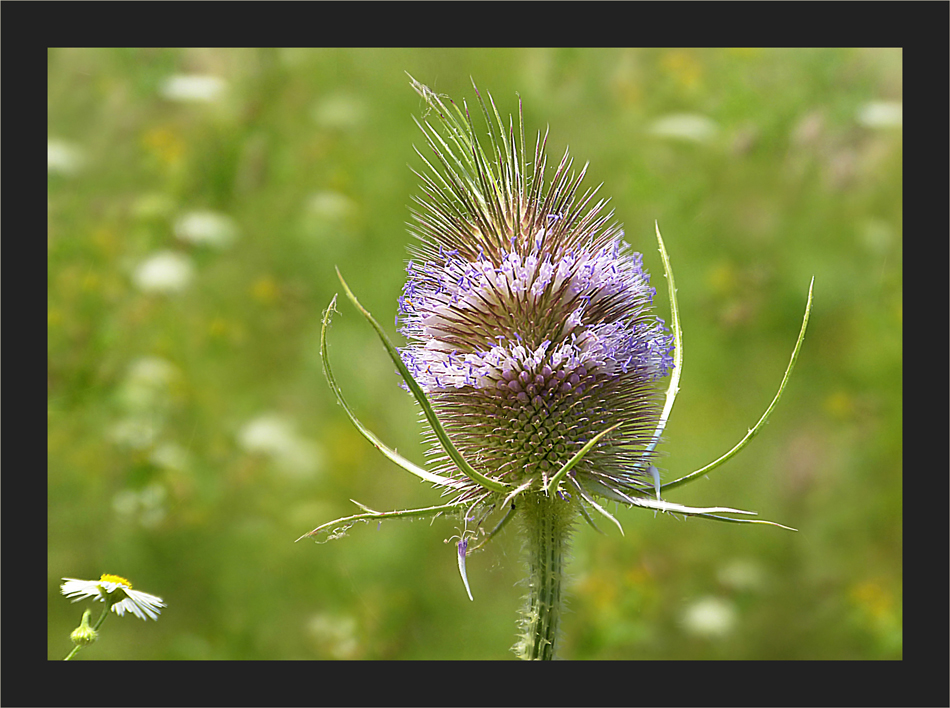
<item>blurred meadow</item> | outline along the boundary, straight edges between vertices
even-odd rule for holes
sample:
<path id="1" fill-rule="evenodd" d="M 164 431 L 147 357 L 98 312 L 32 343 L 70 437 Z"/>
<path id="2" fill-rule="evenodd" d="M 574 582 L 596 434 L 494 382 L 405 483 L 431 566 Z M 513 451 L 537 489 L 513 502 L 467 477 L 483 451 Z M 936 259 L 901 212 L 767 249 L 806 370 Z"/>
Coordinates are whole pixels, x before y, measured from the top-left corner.
<path id="1" fill-rule="evenodd" d="M 60 578 L 118 574 L 168 602 L 158 622 L 110 617 L 82 659 L 509 659 L 522 592 L 518 539 L 507 533 L 467 562 L 475 602 L 469 602 L 457 572 L 453 520 L 356 526 L 346 538 L 320 545 L 295 539 L 320 524 L 358 511 L 351 498 L 382 511 L 439 504 L 439 494 L 384 459 L 353 429 L 324 381 L 318 348 L 322 312 L 339 288 L 334 265 L 391 335 L 410 240 L 405 228 L 424 141 L 412 120 L 423 108 L 405 72 L 439 92 L 476 107 L 472 77 L 507 116 L 522 99 L 527 136 L 550 125 L 549 154 L 555 164 L 569 144 L 577 168 L 590 161 L 586 185 L 599 184 L 654 277 L 658 315 L 668 319 L 669 303 L 653 233 L 658 220 L 676 276 L 684 336 L 684 374 L 658 464 L 666 481 L 698 468 L 729 450 L 758 419 L 776 391 L 798 334 L 810 279 L 816 277 L 811 322 L 794 375 L 768 425 L 743 453 L 705 478 L 668 494 L 668 501 L 749 509 L 800 531 L 676 518 L 620 508 L 625 533 L 577 528 L 562 652 L 567 659 L 902 659 L 902 55 L 900 50 L 504 50 L 160 50 L 51 49 L 48 55 L 48 657 L 65 657 L 86 602 L 74 605 L 59 594 Z M 417 463 L 425 460 L 416 408 L 370 327 L 345 300 L 328 335 L 336 376 L 355 413 L 384 440 Z"/>

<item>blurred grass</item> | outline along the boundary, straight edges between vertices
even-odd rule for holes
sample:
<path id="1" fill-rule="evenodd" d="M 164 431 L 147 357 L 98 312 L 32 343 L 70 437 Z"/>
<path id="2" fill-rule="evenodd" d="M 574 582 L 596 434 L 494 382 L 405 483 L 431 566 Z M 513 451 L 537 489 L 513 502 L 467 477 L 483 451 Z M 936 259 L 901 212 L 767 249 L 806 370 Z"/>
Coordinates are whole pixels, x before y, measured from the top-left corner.
<path id="1" fill-rule="evenodd" d="M 707 479 L 671 494 L 673 501 L 754 509 L 801 532 L 671 519 L 621 509 L 626 537 L 578 529 L 563 653 L 566 658 L 864 659 L 902 657 L 902 129 L 878 118 L 902 98 L 901 50 L 51 50 L 48 61 L 48 534 L 49 658 L 62 658 L 83 610 L 58 595 L 59 578 L 117 573 L 169 603 L 158 623 L 109 618 L 101 641 L 79 658 L 220 659 L 343 658 L 508 658 L 520 598 L 518 542 L 507 535 L 467 564 L 476 602 L 469 603 L 457 575 L 449 522 L 355 527 L 347 538 L 319 546 L 292 541 L 321 522 L 356 511 L 349 498 L 386 510 L 437 503 L 438 495 L 385 461 L 352 430 L 321 377 L 318 342 L 321 313 L 336 290 L 335 264 L 380 322 L 391 322 L 403 280 L 409 200 L 417 191 L 411 146 L 423 144 L 411 118 L 422 110 L 404 72 L 457 100 L 474 98 L 469 76 L 508 114 L 523 100 L 527 132 L 551 127 L 550 154 L 558 158 L 566 145 L 607 197 L 658 283 L 660 316 L 669 311 L 652 229 L 658 219 L 676 272 L 685 337 L 682 390 L 668 427 L 661 466 L 667 478 L 691 471 L 726 451 L 758 418 L 776 389 L 797 333 L 810 277 L 816 275 L 813 319 L 793 380 L 769 425 L 743 454 Z M 364 422 L 410 458 L 424 460 L 415 410 L 368 326 L 344 303 L 329 335 L 338 380 Z M 186 225 L 193 214 L 216 215 L 204 231 Z M 678 124 L 680 138 L 655 133 Z M 217 77 L 190 84 L 174 77 Z"/>

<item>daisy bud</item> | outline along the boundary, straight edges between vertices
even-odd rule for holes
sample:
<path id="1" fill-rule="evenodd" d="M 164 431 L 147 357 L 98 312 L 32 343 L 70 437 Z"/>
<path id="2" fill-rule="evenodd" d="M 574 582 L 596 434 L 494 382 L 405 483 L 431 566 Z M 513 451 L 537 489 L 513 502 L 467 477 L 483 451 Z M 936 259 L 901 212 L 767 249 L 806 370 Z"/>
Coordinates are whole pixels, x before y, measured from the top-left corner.
<path id="1" fill-rule="evenodd" d="M 80 626 L 73 630 L 70 636 L 73 643 L 79 646 L 87 646 L 94 643 L 98 638 L 98 632 L 90 625 L 91 611 L 87 609 L 83 614 Z"/>

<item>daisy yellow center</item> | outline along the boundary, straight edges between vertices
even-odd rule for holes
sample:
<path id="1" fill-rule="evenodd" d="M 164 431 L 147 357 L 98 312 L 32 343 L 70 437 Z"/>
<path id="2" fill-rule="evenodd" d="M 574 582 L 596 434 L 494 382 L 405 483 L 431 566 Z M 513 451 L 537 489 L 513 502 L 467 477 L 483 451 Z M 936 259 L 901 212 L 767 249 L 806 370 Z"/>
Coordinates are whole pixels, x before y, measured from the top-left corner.
<path id="1" fill-rule="evenodd" d="M 132 589 L 132 585 L 130 581 L 120 576 L 115 575 L 111 574 L 102 574 L 99 582 L 110 582 L 119 585 L 121 585 L 128 589 Z"/>

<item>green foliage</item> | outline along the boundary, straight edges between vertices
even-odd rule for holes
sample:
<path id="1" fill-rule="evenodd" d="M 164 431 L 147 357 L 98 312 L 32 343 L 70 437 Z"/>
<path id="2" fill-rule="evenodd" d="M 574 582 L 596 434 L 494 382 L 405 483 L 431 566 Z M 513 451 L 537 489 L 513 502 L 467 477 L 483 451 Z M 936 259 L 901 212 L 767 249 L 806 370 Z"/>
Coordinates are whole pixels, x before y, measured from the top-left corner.
<path id="1" fill-rule="evenodd" d="M 795 372 L 767 426 L 743 452 L 705 481 L 669 492 L 670 501 L 701 506 L 714 499 L 796 527 L 800 534 L 611 509 L 627 531 L 599 536 L 582 524 L 574 537 L 561 651 L 564 658 L 900 658 L 902 654 L 902 212 L 902 131 L 879 117 L 902 98 L 901 50 L 53 50 L 49 54 L 48 307 L 49 657 L 64 657 L 82 611 L 59 595 L 59 577 L 117 573 L 163 597 L 169 606 L 147 633 L 133 621 L 114 621 L 108 641 L 89 647 L 76 658 L 508 658 L 520 590 L 519 548 L 505 536 L 467 560 L 475 604 L 458 581 L 453 521 L 356 525 L 346 538 L 318 546 L 293 540 L 325 520 L 355 514 L 350 497 L 383 510 L 437 505 L 440 495 L 380 456 L 352 427 L 323 378 L 319 344 L 323 309 L 339 289 L 335 265 L 389 333 L 406 261 L 408 205 L 419 186 L 407 166 L 422 165 L 410 147 L 425 142 L 411 118 L 424 110 L 405 73 L 450 96 L 473 98 L 470 77 L 493 96 L 501 114 L 516 112 L 520 94 L 527 130 L 550 128 L 549 153 L 559 156 L 566 144 L 606 195 L 653 276 L 662 313 L 668 306 L 653 230 L 657 220 L 675 267 L 686 357 L 680 394 L 659 448 L 662 479 L 669 482 L 725 453 L 754 424 L 773 396 L 799 328 L 808 281 L 815 275 L 814 306 Z M 340 308 L 330 342 L 336 378 L 359 420 L 407 459 L 424 464 L 417 411 L 373 333 L 352 308 Z M 213 75 L 219 83 L 172 83 L 175 75 Z"/>

